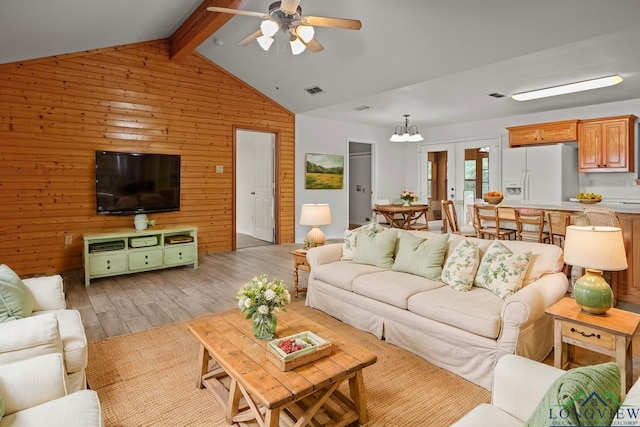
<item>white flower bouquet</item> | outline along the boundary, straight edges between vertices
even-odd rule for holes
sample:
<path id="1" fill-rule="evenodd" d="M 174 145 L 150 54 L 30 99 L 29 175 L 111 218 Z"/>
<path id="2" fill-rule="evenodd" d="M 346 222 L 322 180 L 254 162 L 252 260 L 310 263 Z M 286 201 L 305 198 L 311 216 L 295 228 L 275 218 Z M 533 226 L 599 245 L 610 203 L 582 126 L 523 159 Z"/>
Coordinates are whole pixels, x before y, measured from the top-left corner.
<path id="1" fill-rule="evenodd" d="M 246 314 L 247 319 L 251 318 L 256 314 L 267 316 L 272 315 L 280 311 L 284 311 L 286 304 L 290 303 L 291 299 L 289 292 L 281 279 L 274 279 L 269 281 L 266 274 L 261 275 L 253 278 L 241 288 L 237 295 L 239 309 Z"/>

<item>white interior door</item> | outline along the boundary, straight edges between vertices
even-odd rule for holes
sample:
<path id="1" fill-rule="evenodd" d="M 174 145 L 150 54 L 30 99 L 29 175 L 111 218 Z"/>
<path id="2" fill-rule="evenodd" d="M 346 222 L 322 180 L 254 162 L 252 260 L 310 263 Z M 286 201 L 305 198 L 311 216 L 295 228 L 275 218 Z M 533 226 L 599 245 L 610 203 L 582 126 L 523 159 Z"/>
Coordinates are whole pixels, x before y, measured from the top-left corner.
<path id="1" fill-rule="evenodd" d="M 274 242 L 274 193 L 275 189 L 274 174 L 274 144 L 273 135 L 270 133 L 271 137 L 267 143 L 263 142 L 254 144 L 254 167 L 255 173 L 253 221 L 253 237 L 262 240 L 270 242 Z"/>

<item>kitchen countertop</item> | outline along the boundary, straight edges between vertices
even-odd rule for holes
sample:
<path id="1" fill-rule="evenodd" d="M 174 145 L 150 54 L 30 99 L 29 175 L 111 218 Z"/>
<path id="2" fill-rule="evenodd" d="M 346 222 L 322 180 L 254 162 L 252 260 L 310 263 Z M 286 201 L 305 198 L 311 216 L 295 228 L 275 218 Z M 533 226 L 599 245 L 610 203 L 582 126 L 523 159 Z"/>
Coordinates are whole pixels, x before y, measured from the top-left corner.
<path id="1" fill-rule="evenodd" d="M 634 199 L 613 199 L 609 201 L 605 199 L 602 202 L 594 204 L 585 204 L 578 202 L 573 202 L 569 201 L 557 203 L 548 203 L 542 202 L 538 203 L 523 201 L 505 199 L 499 206 L 512 207 L 527 207 L 548 210 L 555 210 L 579 212 L 583 211 L 589 207 L 611 210 L 618 213 L 640 214 L 640 200 Z"/>

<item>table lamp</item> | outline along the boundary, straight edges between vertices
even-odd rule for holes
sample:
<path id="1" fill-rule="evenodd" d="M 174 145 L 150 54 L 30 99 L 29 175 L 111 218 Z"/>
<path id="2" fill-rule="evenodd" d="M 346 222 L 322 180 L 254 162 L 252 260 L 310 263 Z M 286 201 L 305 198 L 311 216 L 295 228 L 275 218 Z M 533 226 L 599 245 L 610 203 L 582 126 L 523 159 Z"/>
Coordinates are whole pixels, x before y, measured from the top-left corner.
<path id="1" fill-rule="evenodd" d="M 325 235 L 318 226 L 331 224 L 331 217 L 330 206 L 327 204 L 303 204 L 301 210 L 300 225 L 308 225 L 312 227 L 307 236 L 308 241 L 320 245 L 324 244 L 325 240 Z"/>
<path id="2" fill-rule="evenodd" d="M 628 268 L 622 232 L 620 228 L 601 226 L 567 226 L 564 247 L 564 260 L 566 264 L 579 266 L 585 268 L 585 274 L 575 282 L 573 289 L 575 300 L 584 312 L 591 314 L 604 314 L 613 306 L 613 293 L 609 285 L 602 276 L 602 271 L 619 271 Z"/>

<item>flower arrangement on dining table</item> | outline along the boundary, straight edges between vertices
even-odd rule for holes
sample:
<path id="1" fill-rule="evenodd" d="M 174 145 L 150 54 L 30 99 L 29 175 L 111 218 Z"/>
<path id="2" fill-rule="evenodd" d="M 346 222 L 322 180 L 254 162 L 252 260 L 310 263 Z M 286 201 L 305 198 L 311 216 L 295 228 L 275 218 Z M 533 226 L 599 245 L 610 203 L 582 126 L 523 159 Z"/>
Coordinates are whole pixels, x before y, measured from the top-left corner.
<path id="1" fill-rule="evenodd" d="M 260 339 L 270 339 L 274 337 L 277 323 L 276 313 L 285 310 L 285 306 L 290 303 L 291 299 L 290 294 L 286 286 L 282 280 L 275 278 L 270 281 L 265 273 L 261 275 L 254 277 L 240 289 L 237 295 L 238 300 L 238 306 L 241 312 L 246 314 L 246 319 L 252 319 L 252 327 L 255 336 Z"/>
<path id="2" fill-rule="evenodd" d="M 406 206 L 407 205 L 413 202 L 417 202 L 419 198 L 419 196 L 415 193 L 411 191 L 405 190 L 400 194 L 400 200 L 401 198 L 404 202 Z"/>

